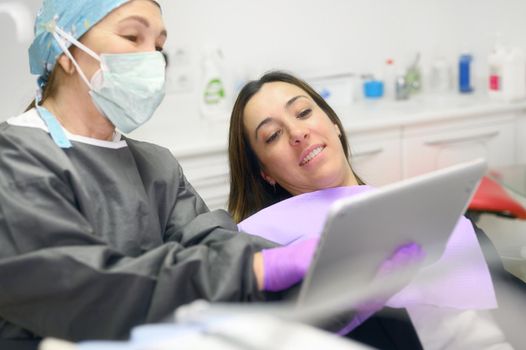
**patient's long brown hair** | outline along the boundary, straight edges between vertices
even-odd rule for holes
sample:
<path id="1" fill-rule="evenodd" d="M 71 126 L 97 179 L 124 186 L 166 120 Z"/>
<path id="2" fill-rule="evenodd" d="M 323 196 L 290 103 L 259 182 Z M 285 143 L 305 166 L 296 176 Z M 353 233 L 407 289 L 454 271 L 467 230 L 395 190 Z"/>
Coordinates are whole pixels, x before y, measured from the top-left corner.
<path id="1" fill-rule="evenodd" d="M 230 191 L 228 203 L 228 209 L 235 221 L 239 222 L 254 213 L 266 207 L 292 196 L 290 193 L 277 184 L 273 186 L 269 185 L 262 177 L 260 173 L 260 164 L 255 153 L 251 147 L 244 127 L 244 110 L 249 101 L 261 88 L 265 83 L 276 82 L 285 82 L 296 86 L 304 90 L 327 115 L 331 121 L 337 125 L 341 133 L 340 139 L 346 158 L 349 159 L 349 146 L 346 134 L 340 120 L 334 111 L 320 95 L 310 86 L 306 82 L 287 73 L 278 71 L 274 71 L 263 75 L 260 79 L 249 82 L 241 90 L 234 105 L 230 121 L 228 154 L 229 152 L 230 180 Z M 351 166 L 351 169 L 359 184 L 365 184 L 355 173 Z"/>

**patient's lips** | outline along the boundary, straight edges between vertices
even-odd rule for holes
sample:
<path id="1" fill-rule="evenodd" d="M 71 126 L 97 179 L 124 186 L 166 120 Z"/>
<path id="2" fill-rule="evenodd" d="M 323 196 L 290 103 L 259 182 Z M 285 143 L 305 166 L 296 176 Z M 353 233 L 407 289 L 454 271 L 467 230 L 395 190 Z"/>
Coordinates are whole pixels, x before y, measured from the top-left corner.
<path id="1" fill-rule="evenodd" d="M 321 144 L 317 144 L 309 147 L 304 151 L 302 153 L 300 159 L 299 166 L 303 166 L 310 162 L 311 160 L 315 158 L 325 149 L 326 145 Z"/>

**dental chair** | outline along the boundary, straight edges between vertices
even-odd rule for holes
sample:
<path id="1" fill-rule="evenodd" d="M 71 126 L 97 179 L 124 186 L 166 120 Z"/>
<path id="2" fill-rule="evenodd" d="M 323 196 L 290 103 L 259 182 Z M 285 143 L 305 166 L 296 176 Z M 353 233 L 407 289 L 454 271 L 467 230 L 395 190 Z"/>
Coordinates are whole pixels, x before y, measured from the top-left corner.
<path id="1" fill-rule="evenodd" d="M 509 195 L 501 185 L 487 176 L 484 176 L 469 206 L 469 210 L 476 213 L 490 213 L 511 218 L 526 219 L 526 209 L 516 200 Z"/>
<path id="2" fill-rule="evenodd" d="M 522 326 L 526 321 L 526 199 L 506 190 L 498 182 L 486 176 L 482 180 L 469 206 L 466 216 L 473 222 L 478 239 L 488 264 L 491 273 L 498 304 L 498 309 L 493 310 L 492 315 L 500 326 L 510 344 L 517 349 L 526 348 L 526 339 L 523 334 Z"/>
<path id="3" fill-rule="evenodd" d="M 486 176 L 482 180 L 469 206 L 468 217 L 480 228 L 485 232 L 495 247 L 502 260 L 505 269 L 517 277 L 526 282 L 526 210 L 522 202 L 526 203 L 526 199 L 505 190 L 498 182 Z"/>

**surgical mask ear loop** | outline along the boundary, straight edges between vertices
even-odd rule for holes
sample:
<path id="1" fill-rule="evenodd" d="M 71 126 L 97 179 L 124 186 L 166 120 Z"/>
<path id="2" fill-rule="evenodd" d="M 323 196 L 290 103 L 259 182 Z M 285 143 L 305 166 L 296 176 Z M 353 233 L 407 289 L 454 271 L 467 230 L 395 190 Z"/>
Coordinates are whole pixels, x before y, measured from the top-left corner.
<path id="1" fill-rule="evenodd" d="M 69 41 L 72 44 L 76 46 L 95 59 L 101 63 L 101 69 L 104 69 L 102 62 L 100 58 L 97 54 L 87 47 L 81 43 L 69 34 L 65 32 L 59 27 L 55 27 L 53 33 L 52 31 L 53 36 L 64 53 L 72 62 L 76 68 L 79 74 L 84 81 L 91 90 L 92 86 L 90 82 L 87 78 L 77 62 L 73 57 L 71 53 L 63 41 L 65 40 Z"/>

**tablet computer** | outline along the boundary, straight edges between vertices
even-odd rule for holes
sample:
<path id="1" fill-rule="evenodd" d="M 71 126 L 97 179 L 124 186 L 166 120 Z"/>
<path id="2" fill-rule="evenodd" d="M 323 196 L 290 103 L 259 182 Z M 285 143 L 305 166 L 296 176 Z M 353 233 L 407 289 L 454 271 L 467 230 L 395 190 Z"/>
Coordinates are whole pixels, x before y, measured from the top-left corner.
<path id="1" fill-rule="evenodd" d="M 419 244 L 427 254 L 422 265 L 431 264 L 437 261 L 444 251 L 448 240 L 458 221 L 465 211 L 475 191 L 480 180 L 487 170 L 486 162 L 480 159 L 436 171 L 415 177 L 335 202 L 330 210 L 312 263 L 300 288 L 297 301 L 298 305 L 316 302 L 328 298 L 349 295 L 353 289 L 366 287 L 374 278 L 379 267 L 385 259 L 391 256 L 400 245 L 412 242 Z"/>

